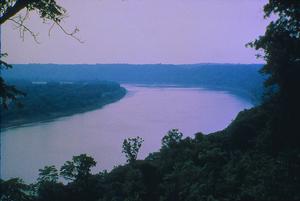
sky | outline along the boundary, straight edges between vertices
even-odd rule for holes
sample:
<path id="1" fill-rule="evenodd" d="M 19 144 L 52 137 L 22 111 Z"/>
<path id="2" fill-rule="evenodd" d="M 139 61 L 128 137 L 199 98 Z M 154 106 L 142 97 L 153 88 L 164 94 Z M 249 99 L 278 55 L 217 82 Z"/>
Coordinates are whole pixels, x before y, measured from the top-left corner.
<path id="1" fill-rule="evenodd" d="M 143 64 L 154 64 L 158 63 L 171 64 L 216 63 L 264 63 L 255 57 L 256 51 L 245 47 L 245 44 L 253 40 L 264 33 L 268 21 L 263 19 L 263 6 L 267 0 L 131 0 L 58 0 L 57 2 L 68 10 L 68 16 L 62 24 L 64 28 L 71 31 L 77 26 L 81 31 L 75 35 L 85 42 L 81 43 L 66 35 L 56 26 L 49 37 L 48 32 L 51 25 L 43 23 L 33 12 L 26 24 L 31 30 L 39 34 L 38 39 L 38 45 L 28 33 L 23 41 L 19 34 L 11 22 L 6 22 L 2 27 L 2 52 L 8 53 L 7 62 L 12 63 L 54 63 L 69 64 L 120 63 Z"/>

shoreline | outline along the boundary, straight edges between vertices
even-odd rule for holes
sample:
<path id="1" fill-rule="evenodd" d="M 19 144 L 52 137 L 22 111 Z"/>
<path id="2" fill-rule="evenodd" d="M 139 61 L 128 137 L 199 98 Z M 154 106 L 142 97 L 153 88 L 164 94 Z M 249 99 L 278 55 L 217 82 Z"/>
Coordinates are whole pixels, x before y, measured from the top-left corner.
<path id="1" fill-rule="evenodd" d="M 0 128 L 0 133 L 12 129 L 20 128 L 24 127 L 28 127 L 38 123 L 46 123 L 54 121 L 61 118 L 67 118 L 74 115 L 93 111 L 94 110 L 100 109 L 108 105 L 119 101 L 127 95 L 127 91 L 126 88 L 122 87 L 122 93 L 118 96 L 111 100 L 98 105 L 88 106 L 84 108 L 78 108 L 72 111 L 67 112 L 63 112 L 54 114 L 50 114 L 46 116 L 40 116 L 37 118 L 28 119 L 20 120 L 17 122 L 11 122 L 7 123 L 3 126 L 1 121 Z"/>
<path id="2" fill-rule="evenodd" d="M 146 84 L 140 83 L 121 83 L 121 85 L 130 85 L 140 87 L 160 88 L 192 88 L 205 90 L 214 91 L 223 91 L 240 98 L 246 100 L 252 104 L 253 106 L 257 106 L 261 104 L 261 99 L 260 94 L 256 94 L 259 96 L 256 96 L 250 92 L 244 89 L 231 87 L 225 86 L 204 85 L 190 84 L 168 84 L 160 83 L 150 84 L 144 83 Z"/>

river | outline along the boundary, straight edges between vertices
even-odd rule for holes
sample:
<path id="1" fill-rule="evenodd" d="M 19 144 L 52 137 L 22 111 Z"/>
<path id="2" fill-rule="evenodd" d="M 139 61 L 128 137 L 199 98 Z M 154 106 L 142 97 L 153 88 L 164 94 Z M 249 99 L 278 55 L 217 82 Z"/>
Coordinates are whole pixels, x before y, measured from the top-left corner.
<path id="1" fill-rule="evenodd" d="M 113 166 L 125 163 L 125 158 L 121 151 L 122 143 L 125 138 L 139 136 L 145 140 L 139 154 L 139 158 L 144 158 L 151 152 L 158 151 L 160 147 L 162 138 L 169 129 L 178 128 L 185 136 L 192 136 L 197 132 L 209 133 L 223 129 L 235 118 L 239 111 L 253 106 L 249 101 L 223 91 L 213 91 L 196 88 L 162 87 L 149 87 L 145 86 L 123 85 L 129 91 L 124 98 L 117 102 L 107 105 L 102 108 L 92 111 L 58 119 L 50 122 L 38 123 L 16 128 L 9 129 L 1 133 L 2 146 L 1 151 L 2 155 L 1 168 L 3 180 L 13 177 L 20 177 L 26 182 L 32 182 L 38 177 L 38 169 L 48 165 L 55 165 L 59 168 L 66 160 L 71 160 L 72 156 L 86 153 L 94 157 L 97 162 L 97 166 L 92 171 L 97 172 L 105 169 L 110 170 Z"/>

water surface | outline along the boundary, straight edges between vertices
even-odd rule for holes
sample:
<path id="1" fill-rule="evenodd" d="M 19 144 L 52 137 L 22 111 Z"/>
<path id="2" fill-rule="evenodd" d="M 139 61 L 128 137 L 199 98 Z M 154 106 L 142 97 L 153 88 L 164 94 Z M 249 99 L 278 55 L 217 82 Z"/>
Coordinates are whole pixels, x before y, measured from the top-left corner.
<path id="1" fill-rule="evenodd" d="M 130 85 L 124 87 L 128 90 L 128 94 L 118 102 L 110 104 L 100 109 L 55 120 L 51 122 L 33 124 L 26 127 L 15 128 L 4 131 L 1 135 L 2 141 L 2 160 L 1 164 L 2 176 L 5 180 L 11 177 L 19 177 L 23 179 L 27 182 L 32 182 L 38 176 L 38 169 L 48 165 L 55 165 L 59 168 L 66 160 L 70 160 L 75 155 L 86 153 L 93 156 L 97 162 L 97 167 L 92 171 L 96 172 L 105 169 L 110 170 L 114 165 L 123 164 L 125 161 L 125 157 L 121 152 L 121 148 L 124 138 L 138 136 L 145 139 L 138 158 L 144 158 L 151 152 L 159 150 L 161 143 L 161 139 L 169 129 L 176 128 L 183 132 L 184 136 L 192 136 L 199 131 L 206 133 L 217 131 L 225 128 L 236 116 L 239 111 L 252 106 L 250 102 L 235 96 L 226 92 L 218 91 L 212 91 L 196 88 L 154 87 L 141 87 Z"/>

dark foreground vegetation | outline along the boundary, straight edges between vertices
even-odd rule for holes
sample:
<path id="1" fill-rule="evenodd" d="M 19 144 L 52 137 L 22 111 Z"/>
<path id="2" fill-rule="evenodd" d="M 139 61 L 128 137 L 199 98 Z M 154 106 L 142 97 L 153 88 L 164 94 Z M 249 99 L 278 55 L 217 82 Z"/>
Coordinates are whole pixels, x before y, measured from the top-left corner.
<path id="1" fill-rule="evenodd" d="M 17 103 L 13 102 L 8 105 L 8 109 L 1 110 L 1 129 L 13 126 L 19 126 L 26 123 L 45 121 L 51 120 L 55 118 L 66 116 L 99 108 L 105 105 L 116 101 L 122 98 L 126 94 L 126 90 L 117 83 L 113 82 L 96 81 L 92 82 L 33 82 L 21 80 L 17 81 L 12 81 L 9 83 L 16 86 L 20 90 L 27 93 L 25 97 L 20 97 Z"/>
<path id="2" fill-rule="evenodd" d="M 123 148 L 128 159 L 128 164 L 116 167 L 110 172 L 103 171 L 97 174 L 91 174 L 91 168 L 97 164 L 90 156 L 85 155 L 75 156 L 72 161 L 68 161 L 58 171 L 53 165 L 40 170 L 39 178 L 35 184 L 27 185 L 16 179 L 1 181 L 2 200 L 71 201 L 98 201 L 102 200 L 129 201 L 150 201 L 159 200 L 163 201 L 228 200 L 300 200 L 300 167 L 299 146 L 290 146 L 291 142 L 287 140 L 276 139 L 270 128 L 270 122 L 271 114 L 262 107 L 252 109 L 241 112 L 233 123 L 223 131 L 207 135 L 197 133 L 194 138 L 188 138 L 182 139 L 182 134 L 176 130 L 171 130 L 163 139 L 160 151 L 149 155 L 145 160 L 136 160 L 136 155 L 139 147 L 138 143 L 124 143 Z M 59 175 L 70 183 L 64 184 L 58 180 Z"/>
<path id="3" fill-rule="evenodd" d="M 249 45 L 255 48 L 264 50 L 264 57 L 266 64 L 261 71 L 269 76 L 266 85 L 269 92 L 263 104 L 253 109 L 242 111 L 234 121 L 225 130 L 207 135 L 197 133 L 194 138 L 188 138 L 182 139 L 182 134 L 177 130 L 171 130 L 162 140 L 162 145 L 159 152 L 151 154 L 144 160 L 136 160 L 136 155 L 142 142 L 141 138 L 133 138 L 125 140 L 123 144 L 123 150 L 128 160 L 128 164 L 116 167 L 110 172 L 101 172 L 97 174 L 91 174 L 90 169 L 97 163 L 89 156 L 85 155 L 75 156 L 72 161 L 66 162 L 59 171 L 52 166 L 40 170 L 40 177 L 34 185 L 25 185 L 18 179 L 13 179 L 6 181 L 1 181 L 1 200 L 70 201 L 151 201 L 158 200 L 163 201 L 228 200 L 300 200 L 300 139 L 299 130 L 300 98 L 299 94 L 300 78 L 300 1 L 294 1 L 270 0 L 264 9 L 267 17 L 277 13 L 278 19 L 270 23 L 264 35 Z M 59 174 L 70 182 L 65 184 L 58 181 Z"/>

